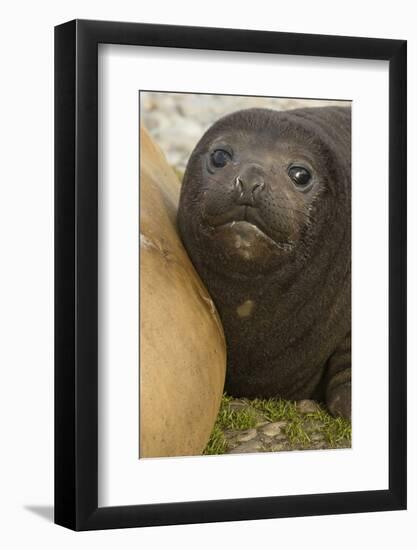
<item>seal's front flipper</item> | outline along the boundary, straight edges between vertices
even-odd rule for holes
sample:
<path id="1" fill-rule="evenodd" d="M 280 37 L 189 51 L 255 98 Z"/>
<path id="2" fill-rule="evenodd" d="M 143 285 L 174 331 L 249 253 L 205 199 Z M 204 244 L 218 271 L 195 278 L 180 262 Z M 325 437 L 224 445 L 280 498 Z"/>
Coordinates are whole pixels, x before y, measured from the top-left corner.
<path id="1" fill-rule="evenodd" d="M 341 384 L 334 388 L 327 391 L 326 396 L 326 403 L 328 408 L 330 412 L 333 416 L 340 416 L 345 418 L 350 421 L 351 419 L 351 383 L 350 382 Z M 350 375 L 350 368 L 349 371 L 349 377 Z"/>
<path id="2" fill-rule="evenodd" d="M 343 343 L 330 358 L 328 363 L 326 376 L 327 380 L 326 387 L 326 404 L 328 409 L 333 416 L 340 416 L 345 418 L 350 421 L 351 419 L 351 337 L 349 333 Z"/>

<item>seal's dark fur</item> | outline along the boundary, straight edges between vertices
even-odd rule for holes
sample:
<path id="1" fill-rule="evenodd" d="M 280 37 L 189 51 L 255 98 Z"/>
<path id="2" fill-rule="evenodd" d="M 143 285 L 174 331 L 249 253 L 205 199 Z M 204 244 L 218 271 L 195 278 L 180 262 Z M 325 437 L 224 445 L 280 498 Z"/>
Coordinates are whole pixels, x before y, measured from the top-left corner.
<path id="1" fill-rule="evenodd" d="M 191 155 L 184 178 L 178 214 L 178 224 L 184 244 L 196 268 L 207 287 L 220 313 L 226 335 L 228 359 L 225 391 L 234 396 L 297 399 L 311 398 L 325 401 L 333 414 L 350 418 L 351 386 L 351 157 L 350 107 L 325 107 L 281 112 L 263 109 L 252 109 L 231 114 L 214 124 L 201 139 Z M 233 135 L 234 142 L 247 144 L 249 138 L 273 149 L 275 143 L 281 143 L 284 151 L 287 140 L 310 155 L 318 173 L 318 190 L 292 224 L 297 224 L 297 237 L 282 245 L 282 251 L 255 262 L 242 263 L 226 253 L 204 218 L 206 194 L 218 193 L 220 206 L 230 199 L 229 188 L 213 184 L 204 164 L 212 141 L 224 135 Z M 288 216 L 280 196 L 265 194 L 264 216 L 271 230 Z M 248 316 L 241 318 L 235 310 L 249 298 L 254 307 Z"/>

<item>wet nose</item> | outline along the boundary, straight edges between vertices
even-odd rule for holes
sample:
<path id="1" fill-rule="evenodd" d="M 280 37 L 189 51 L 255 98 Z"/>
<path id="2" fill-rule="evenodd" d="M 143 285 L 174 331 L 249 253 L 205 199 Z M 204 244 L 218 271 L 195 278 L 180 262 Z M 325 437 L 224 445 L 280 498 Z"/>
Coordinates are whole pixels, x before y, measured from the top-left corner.
<path id="1" fill-rule="evenodd" d="M 265 186 L 264 178 L 261 174 L 254 172 L 250 173 L 246 172 L 237 176 L 234 183 L 235 191 L 235 198 L 237 203 L 243 205 L 256 206 L 257 201 Z"/>

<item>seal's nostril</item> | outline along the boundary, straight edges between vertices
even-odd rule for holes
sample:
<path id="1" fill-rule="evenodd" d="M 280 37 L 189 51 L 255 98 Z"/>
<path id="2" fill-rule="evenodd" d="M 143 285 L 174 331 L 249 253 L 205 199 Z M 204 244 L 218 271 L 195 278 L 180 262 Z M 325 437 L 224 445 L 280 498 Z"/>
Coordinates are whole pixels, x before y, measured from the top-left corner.
<path id="1" fill-rule="evenodd" d="M 258 198 L 259 194 L 265 186 L 264 178 L 256 174 L 247 174 L 245 173 L 243 178 L 241 174 L 234 179 L 235 199 L 238 204 L 254 206 Z"/>
<path id="2" fill-rule="evenodd" d="M 244 192 L 243 191 L 243 184 L 239 176 L 237 176 L 234 183 L 236 190 L 240 193 Z"/>
<path id="3" fill-rule="evenodd" d="M 258 190 L 260 191 L 264 189 L 265 185 L 264 181 L 259 182 L 255 183 L 252 190 L 252 194 L 254 194 L 256 190 Z"/>

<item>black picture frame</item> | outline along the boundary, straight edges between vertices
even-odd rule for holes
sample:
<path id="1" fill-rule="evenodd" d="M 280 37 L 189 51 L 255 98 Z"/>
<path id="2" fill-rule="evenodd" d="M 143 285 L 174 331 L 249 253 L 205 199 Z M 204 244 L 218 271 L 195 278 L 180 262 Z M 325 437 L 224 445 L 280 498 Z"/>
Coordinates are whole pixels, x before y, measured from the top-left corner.
<path id="1" fill-rule="evenodd" d="M 55 27 L 55 523 L 76 530 L 85 530 L 332 514 L 406 509 L 406 111 L 406 41 L 212 28 L 205 28 L 97 21 L 74 20 Z M 329 57 L 382 60 L 389 60 L 389 488 L 385 490 L 236 499 L 110 507 L 98 507 L 98 352 L 97 347 L 98 325 L 98 150 L 98 45 L 103 43 Z"/>

